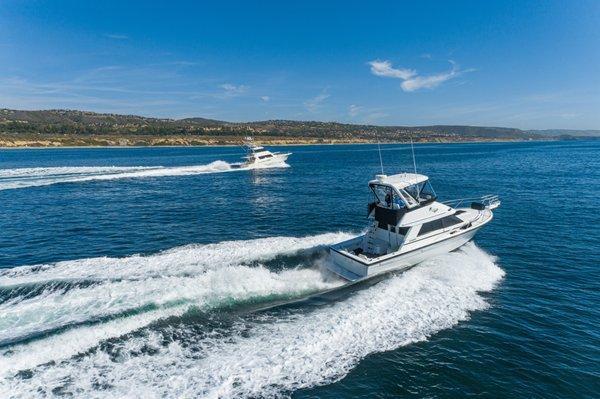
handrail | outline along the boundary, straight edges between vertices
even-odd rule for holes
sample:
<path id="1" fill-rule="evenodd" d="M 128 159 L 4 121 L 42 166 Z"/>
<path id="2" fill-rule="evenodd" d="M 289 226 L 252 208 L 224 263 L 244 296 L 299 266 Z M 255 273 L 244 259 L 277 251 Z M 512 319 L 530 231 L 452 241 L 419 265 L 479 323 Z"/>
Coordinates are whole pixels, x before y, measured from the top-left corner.
<path id="1" fill-rule="evenodd" d="M 455 208 L 459 206 L 463 203 L 469 201 L 478 201 L 482 204 L 487 208 L 496 207 L 500 205 L 500 200 L 498 195 L 492 194 L 488 194 L 480 197 L 463 198 L 445 201 L 441 202 L 444 204 Z"/>

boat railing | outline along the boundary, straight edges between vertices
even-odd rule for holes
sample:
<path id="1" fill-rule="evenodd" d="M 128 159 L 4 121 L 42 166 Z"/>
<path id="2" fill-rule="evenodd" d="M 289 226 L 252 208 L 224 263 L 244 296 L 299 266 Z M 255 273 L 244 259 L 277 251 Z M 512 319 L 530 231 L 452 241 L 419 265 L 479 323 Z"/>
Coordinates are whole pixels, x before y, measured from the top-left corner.
<path id="1" fill-rule="evenodd" d="M 498 207 L 501 202 L 498 195 L 493 194 L 489 194 L 480 197 L 476 197 L 456 199 L 441 202 L 444 204 L 456 208 L 466 203 L 472 203 L 468 205 L 475 203 L 480 204 L 484 207 L 488 209 L 494 209 Z"/>

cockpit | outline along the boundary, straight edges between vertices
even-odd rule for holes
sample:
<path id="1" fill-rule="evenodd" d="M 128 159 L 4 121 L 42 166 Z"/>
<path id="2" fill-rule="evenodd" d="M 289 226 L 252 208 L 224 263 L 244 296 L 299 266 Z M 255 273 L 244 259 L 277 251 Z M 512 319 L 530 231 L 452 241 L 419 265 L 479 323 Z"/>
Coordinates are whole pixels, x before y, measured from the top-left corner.
<path id="1" fill-rule="evenodd" d="M 374 218 L 378 223 L 379 228 L 386 230 L 392 230 L 396 231 L 400 222 L 404 216 L 409 210 L 417 208 L 425 204 L 433 202 L 436 198 L 435 193 L 427 177 L 428 176 L 406 173 L 388 176 L 382 175 L 376 176 L 376 179 L 369 182 L 372 197 L 369 203 L 368 215 L 371 215 L 373 211 Z"/>

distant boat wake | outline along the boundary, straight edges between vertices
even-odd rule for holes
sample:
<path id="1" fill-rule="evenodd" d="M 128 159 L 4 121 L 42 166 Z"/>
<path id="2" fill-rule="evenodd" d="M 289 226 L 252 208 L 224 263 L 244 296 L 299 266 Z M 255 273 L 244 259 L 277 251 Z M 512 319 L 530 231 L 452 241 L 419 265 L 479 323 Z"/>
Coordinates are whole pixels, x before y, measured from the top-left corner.
<path id="1" fill-rule="evenodd" d="M 0 190 L 17 189 L 44 186 L 63 183 L 74 183 L 94 181 L 103 181 L 121 179 L 148 178 L 174 176 L 184 176 L 256 169 L 290 167 L 286 162 L 258 167 L 247 167 L 240 163 L 230 163 L 219 160 L 203 165 L 179 166 L 168 167 L 160 166 L 135 166 L 119 167 L 115 166 L 101 167 L 86 166 L 70 167 L 46 167 L 32 168 L 0 169 Z"/>

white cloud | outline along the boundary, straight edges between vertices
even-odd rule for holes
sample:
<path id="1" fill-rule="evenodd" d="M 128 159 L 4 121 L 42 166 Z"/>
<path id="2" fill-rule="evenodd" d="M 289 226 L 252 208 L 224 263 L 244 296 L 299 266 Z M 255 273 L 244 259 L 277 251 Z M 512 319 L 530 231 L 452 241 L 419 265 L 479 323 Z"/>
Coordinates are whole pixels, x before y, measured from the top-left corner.
<path id="1" fill-rule="evenodd" d="M 417 70 L 403 69 L 399 69 L 393 68 L 391 62 L 376 60 L 369 63 L 371 66 L 371 72 L 377 76 L 397 78 L 402 80 L 401 89 L 407 92 L 411 92 L 423 89 L 432 89 L 438 86 L 444 82 L 454 78 L 465 72 L 469 72 L 473 69 L 461 71 L 453 61 L 449 61 L 452 65 L 452 69 L 446 72 L 435 74 L 422 76 L 418 75 Z"/>
<path id="2" fill-rule="evenodd" d="M 224 90 L 224 93 L 222 93 L 222 96 L 227 97 L 234 97 L 239 96 L 245 93 L 246 92 L 248 87 L 244 85 L 235 85 L 228 83 L 218 86 Z"/>
<path id="3" fill-rule="evenodd" d="M 325 100 L 329 98 L 331 96 L 325 91 L 327 90 L 323 90 L 320 94 L 312 98 L 305 101 L 304 104 L 308 111 L 312 112 L 316 112 L 321 106 Z"/>
<path id="4" fill-rule="evenodd" d="M 413 78 L 405 80 L 401 85 L 401 88 L 405 91 L 410 92 L 425 88 L 432 89 L 438 86 L 442 83 L 455 77 L 460 73 L 457 70 L 453 64 L 453 67 L 450 71 L 442 73 L 426 76 L 417 76 Z"/>
<path id="5" fill-rule="evenodd" d="M 356 117 L 362 111 L 363 107 L 352 104 L 352 105 L 349 106 L 348 113 L 350 117 Z"/>
<path id="6" fill-rule="evenodd" d="M 261 96 L 260 99 L 264 102 L 268 102 L 270 99 L 270 97 L 268 96 Z"/>
<path id="7" fill-rule="evenodd" d="M 390 61 L 383 60 L 375 60 L 368 63 L 371 67 L 371 71 L 374 75 L 384 77 L 399 78 L 404 80 L 412 77 L 416 75 L 416 71 L 408 69 L 399 69 L 393 68 Z"/>

